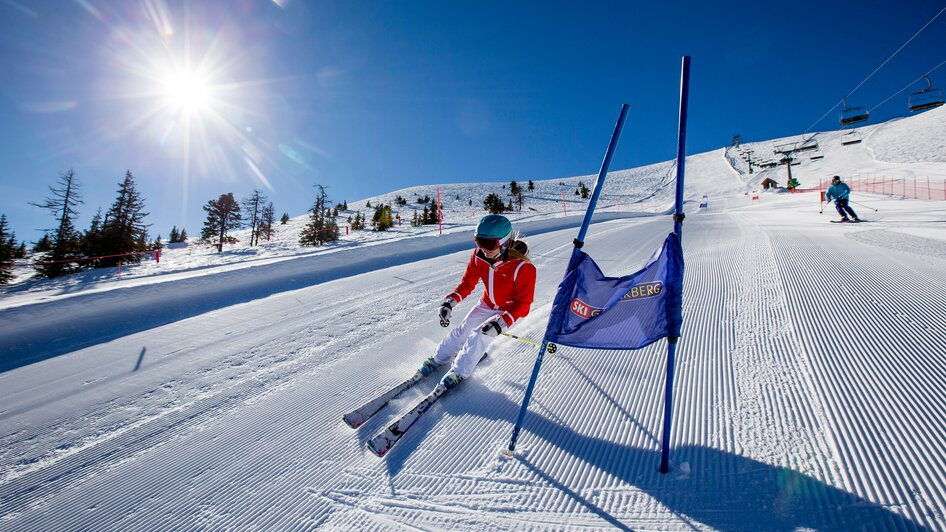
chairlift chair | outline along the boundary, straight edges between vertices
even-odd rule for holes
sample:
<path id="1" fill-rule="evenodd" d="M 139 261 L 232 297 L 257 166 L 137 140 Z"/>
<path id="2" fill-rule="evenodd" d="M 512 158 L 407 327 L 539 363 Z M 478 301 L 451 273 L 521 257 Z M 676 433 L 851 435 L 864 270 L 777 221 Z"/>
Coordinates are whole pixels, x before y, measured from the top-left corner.
<path id="1" fill-rule="evenodd" d="M 908 109 L 912 112 L 916 112 L 931 109 L 944 105 L 943 95 L 941 90 L 933 87 L 931 80 L 926 76 L 922 76 L 926 80 L 928 84 L 927 88 L 918 92 L 913 93 L 909 96 L 908 103 Z"/>
<path id="2" fill-rule="evenodd" d="M 856 130 L 853 130 L 848 133 L 842 135 L 841 139 L 842 145 L 847 145 L 856 144 L 862 142 L 862 139 L 860 135 Z"/>
<path id="3" fill-rule="evenodd" d="M 811 138 L 801 144 L 797 149 L 797 151 L 805 151 L 818 150 L 819 146 L 818 142 L 812 138 Z"/>
<path id="4" fill-rule="evenodd" d="M 869 119 L 870 113 L 864 106 L 850 107 L 846 103 L 847 94 L 844 98 L 844 107 L 839 114 L 840 124 L 842 128 L 851 125 L 866 121 Z"/>

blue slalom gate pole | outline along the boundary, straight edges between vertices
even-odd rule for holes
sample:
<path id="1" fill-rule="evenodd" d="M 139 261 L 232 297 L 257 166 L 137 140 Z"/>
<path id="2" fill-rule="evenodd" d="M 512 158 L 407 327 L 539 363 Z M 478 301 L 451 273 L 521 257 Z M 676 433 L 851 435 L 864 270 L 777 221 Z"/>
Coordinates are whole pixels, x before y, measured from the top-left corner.
<path id="1" fill-rule="evenodd" d="M 574 241 L 572 260 L 583 245 L 585 236 L 604 183 L 615 149 L 625 121 L 629 105 L 623 104 L 603 161 L 594 185 L 594 189 L 577 237 Z M 543 338 L 523 400 L 506 454 L 513 454 L 524 421 L 545 353 L 549 345 L 548 340 Z"/>
<path id="2" fill-rule="evenodd" d="M 674 217 L 674 231 L 682 240 L 683 204 L 684 177 L 685 171 L 686 133 L 690 67 L 690 56 L 684 56 L 682 60 L 678 138 L 676 188 Z M 664 412 L 660 471 L 663 475 L 669 472 L 670 437 L 671 433 L 672 411 L 672 398 L 676 349 L 678 337 L 668 337 L 668 353 L 667 357 Z"/>

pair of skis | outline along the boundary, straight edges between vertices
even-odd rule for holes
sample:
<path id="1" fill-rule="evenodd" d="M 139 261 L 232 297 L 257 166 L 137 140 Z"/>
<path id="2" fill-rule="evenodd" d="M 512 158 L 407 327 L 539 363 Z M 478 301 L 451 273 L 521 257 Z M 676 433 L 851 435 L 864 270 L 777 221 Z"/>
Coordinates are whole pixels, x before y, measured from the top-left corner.
<path id="1" fill-rule="evenodd" d="M 367 446 L 375 455 L 382 457 L 399 441 L 410 427 L 438 400 L 450 389 L 440 382 L 434 389 L 418 403 L 390 425 L 367 442 Z M 343 415 L 344 422 L 353 428 L 358 428 L 382 409 L 391 401 L 405 391 L 415 385 L 427 376 L 419 371 L 413 376 L 372 400 L 352 411 Z M 488 355 L 484 354 L 480 361 Z"/>

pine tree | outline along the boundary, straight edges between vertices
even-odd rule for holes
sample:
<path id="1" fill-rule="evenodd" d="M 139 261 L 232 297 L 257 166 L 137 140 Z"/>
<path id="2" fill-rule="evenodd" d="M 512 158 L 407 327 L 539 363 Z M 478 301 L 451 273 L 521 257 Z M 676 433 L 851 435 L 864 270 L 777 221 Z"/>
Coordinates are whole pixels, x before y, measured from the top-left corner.
<path id="1" fill-rule="evenodd" d="M 232 243 L 236 241 L 233 237 L 227 235 L 228 233 L 239 228 L 241 223 L 240 206 L 231 192 L 220 196 L 217 200 L 211 200 L 202 208 L 208 213 L 201 234 L 201 239 L 210 242 L 214 242 L 218 248 L 218 252 L 222 252 L 223 243 Z"/>
<path id="2" fill-rule="evenodd" d="M 115 201 L 107 212 L 102 228 L 102 255 L 126 255 L 122 256 L 104 258 L 97 261 L 96 267 L 106 267 L 129 262 L 138 263 L 142 260 L 138 253 L 148 251 L 147 226 L 144 222 L 144 218 L 149 214 L 144 211 L 144 200 L 137 190 L 133 174 L 128 170 L 119 186 L 118 195 Z"/>
<path id="3" fill-rule="evenodd" d="M 334 219 L 330 217 L 331 211 L 326 207 L 328 200 L 324 186 L 320 185 L 314 185 L 320 190 L 314 201 L 313 206 L 310 210 L 310 216 L 309 221 L 300 235 L 300 246 L 314 246 L 338 240 L 339 231 L 338 226 Z"/>
<path id="4" fill-rule="evenodd" d="M 350 223 L 351 229 L 354 230 L 364 230 L 365 226 L 364 216 L 362 215 L 361 211 L 356 211 L 354 218 Z"/>
<path id="5" fill-rule="evenodd" d="M 288 213 L 284 213 L 281 217 L 280 219 L 280 223 L 283 225 L 286 225 L 290 219 Z"/>
<path id="6" fill-rule="evenodd" d="M 576 191 L 576 195 L 580 195 L 582 199 L 589 199 L 590 190 L 583 182 L 579 181 L 578 188 Z"/>
<path id="7" fill-rule="evenodd" d="M 510 183 L 510 194 L 516 199 L 518 206 L 518 210 L 521 212 L 524 200 L 524 196 L 522 188 L 515 180 Z"/>
<path id="8" fill-rule="evenodd" d="M 57 218 L 57 227 L 53 237 L 45 236 L 48 241 L 49 248 L 38 258 L 38 262 L 43 262 L 36 267 L 38 274 L 44 277 L 51 278 L 79 271 L 78 261 L 72 263 L 69 259 L 77 259 L 82 257 L 80 236 L 74 227 L 73 220 L 78 214 L 76 207 L 83 202 L 79 193 L 79 183 L 75 176 L 75 171 L 71 169 L 64 173 L 60 173 L 57 186 L 50 186 L 51 197 L 47 197 L 42 203 L 29 203 L 46 210 Z"/>
<path id="9" fill-rule="evenodd" d="M 15 246 L 11 245 L 12 237 L 8 235 L 7 219 L 5 214 L 0 214 L 0 285 L 6 285 L 14 278 L 13 267 L 14 269 Z"/>
<path id="10" fill-rule="evenodd" d="M 27 249 L 25 242 L 17 242 L 15 232 L 11 232 L 11 234 L 8 240 L 8 243 L 13 253 L 14 258 L 17 259 L 25 258 Z"/>
<path id="11" fill-rule="evenodd" d="M 372 225 L 376 231 L 384 231 L 393 226 L 393 216 L 391 208 L 389 205 L 379 204 L 376 208 L 373 218 Z"/>
<path id="12" fill-rule="evenodd" d="M 261 191 L 254 189 L 250 196 L 242 201 L 244 221 L 248 223 L 251 230 L 249 246 L 254 246 L 258 244 L 259 239 L 260 227 L 262 219 L 262 212 L 265 207 L 266 198 Z"/>
<path id="13" fill-rule="evenodd" d="M 274 209 L 271 201 L 262 211 L 262 221 L 260 227 L 260 236 L 269 241 L 273 235 Z"/>
<path id="14" fill-rule="evenodd" d="M 182 243 L 186 242 L 188 238 L 186 231 L 186 228 L 182 227 L 178 241 Z"/>
<path id="15" fill-rule="evenodd" d="M 175 224 L 170 232 L 168 242 L 171 243 L 178 243 L 180 238 L 180 234 Z"/>
<path id="16" fill-rule="evenodd" d="M 500 213 L 504 211 L 505 207 L 501 199 L 498 195 L 494 193 L 489 193 L 483 201 L 483 205 L 486 210 L 493 213 Z"/>
<path id="17" fill-rule="evenodd" d="M 7 243 L 10 248 L 15 250 L 19 247 L 16 238 L 15 232 L 11 231 L 10 235 L 7 239 Z"/>
<path id="18" fill-rule="evenodd" d="M 164 248 L 164 244 L 163 244 L 161 235 L 159 234 L 151 245 L 151 249 L 156 250 L 161 250 Z"/>
<path id="19" fill-rule="evenodd" d="M 535 186 L 533 181 L 531 180 L 528 181 L 527 189 L 530 191 L 534 190 Z"/>
<path id="20" fill-rule="evenodd" d="M 91 221 L 89 229 L 85 232 L 82 238 L 82 247 L 84 254 L 88 257 L 98 257 L 103 255 L 104 247 L 104 237 L 102 219 L 103 221 L 101 208 L 99 208 Z M 98 259 L 92 259 L 88 261 L 87 266 L 92 268 L 97 267 L 97 263 Z"/>
<path id="21" fill-rule="evenodd" d="M 40 240 L 35 243 L 33 249 L 33 253 L 40 254 L 45 253 L 51 251 L 53 248 L 52 241 L 48 233 L 44 233 Z"/>

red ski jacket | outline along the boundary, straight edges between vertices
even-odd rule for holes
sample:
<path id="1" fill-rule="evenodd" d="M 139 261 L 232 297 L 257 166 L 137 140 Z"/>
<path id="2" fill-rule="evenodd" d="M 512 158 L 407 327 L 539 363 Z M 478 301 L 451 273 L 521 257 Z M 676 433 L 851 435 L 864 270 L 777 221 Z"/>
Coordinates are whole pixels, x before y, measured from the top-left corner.
<path id="1" fill-rule="evenodd" d="M 482 280 L 485 287 L 485 292 L 481 301 L 491 308 L 504 311 L 502 316 L 508 328 L 516 321 L 528 315 L 533 300 L 536 277 L 536 270 L 534 265 L 524 259 L 512 258 L 504 261 L 497 259 L 492 265 L 474 250 L 461 280 L 455 291 L 447 296 L 459 302 L 466 298 L 475 288 L 478 281 Z"/>

